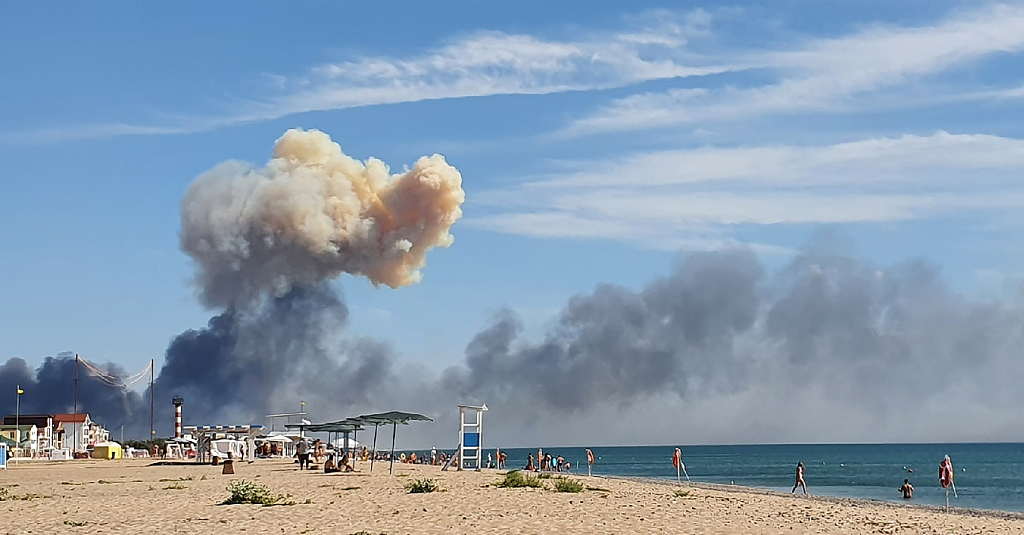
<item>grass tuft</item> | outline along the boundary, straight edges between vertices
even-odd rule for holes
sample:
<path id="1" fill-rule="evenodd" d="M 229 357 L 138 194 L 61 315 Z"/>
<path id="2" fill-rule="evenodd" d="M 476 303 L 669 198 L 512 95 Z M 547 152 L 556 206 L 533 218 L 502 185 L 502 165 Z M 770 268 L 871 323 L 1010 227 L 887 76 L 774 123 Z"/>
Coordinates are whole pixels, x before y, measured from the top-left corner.
<path id="1" fill-rule="evenodd" d="M 244 480 L 234 481 L 226 488 L 232 494 L 223 504 L 254 504 L 266 506 L 279 505 L 292 505 L 295 503 L 287 500 L 288 496 L 274 493 L 268 487 Z"/>
<path id="2" fill-rule="evenodd" d="M 189 487 L 179 484 L 181 483 L 176 483 L 163 488 L 165 489 L 163 490 L 181 490 L 186 489 Z"/>
<path id="3" fill-rule="evenodd" d="M 511 471 L 506 473 L 503 479 L 494 485 L 505 488 L 522 488 L 526 487 L 533 488 L 539 488 L 543 487 L 542 481 L 537 477 L 529 474 L 525 474 L 519 471 Z"/>
<path id="4" fill-rule="evenodd" d="M 439 488 L 435 480 L 425 478 L 412 481 L 406 484 L 405 487 L 409 493 L 428 493 L 437 491 Z"/>
<path id="5" fill-rule="evenodd" d="M 590 491 L 607 492 L 612 492 L 608 489 L 599 487 L 586 486 L 586 490 Z"/>
<path id="6" fill-rule="evenodd" d="M 688 498 L 693 497 L 693 496 L 690 491 L 677 490 L 673 492 L 675 497 Z"/>
<path id="7" fill-rule="evenodd" d="M 564 478 L 560 478 L 555 481 L 554 488 L 557 492 L 561 492 L 578 493 L 583 491 L 585 487 L 582 483 L 576 480 Z"/>

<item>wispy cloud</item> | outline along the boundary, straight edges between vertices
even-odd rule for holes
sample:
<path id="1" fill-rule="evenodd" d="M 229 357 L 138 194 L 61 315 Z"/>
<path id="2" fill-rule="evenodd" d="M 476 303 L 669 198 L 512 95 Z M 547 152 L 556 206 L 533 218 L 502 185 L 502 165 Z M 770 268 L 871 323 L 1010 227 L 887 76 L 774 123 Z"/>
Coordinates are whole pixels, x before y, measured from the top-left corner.
<path id="1" fill-rule="evenodd" d="M 700 9 L 683 14 L 664 11 L 650 12 L 631 21 L 627 30 L 592 32 L 575 39 L 548 39 L 534 35 L 481 31 L 450 39 L 447 44 L 414 56 L 365 56 L 317 65 L 297 75 L 266 74 L 261 77 L 267 81 L 265 94 L 255 95 L 237 103 L 237 107 L 202 116 L 178 116 L 172 124 L 106 124 L 47 128 L 16 135 L 5 135 L 0 139 L 32 141 L 153 134 L 186 133 L 242 123 L 269 120 L 299 113 L 431 100 L 502 95 L 533 95 L 615 88 L 653 80 L 701 76 L 723 72 L 733 67 L 717 63 L 691 49 L 692 40 L 710 36 L 711 15 Z"/>
<path id="2" fill-rule="evenodd" d="M 1024 187 L 1018 179 L 1024 169 L 1024 140 L 985 135 L 939 133 L 929 136 L 907 135 L 895 138 L 877 138 L 823 146 L 779 146 L 710 148 L 642 153 L 605 160 L 561 163 L 558 173 L 528 181 L 520 186 L 475 195 L 476 204 L 491 208 L 491 213 L 468 220 L 470 224 L 493 231 L 542 237 L 602 238 L 657 246 L 673 236 L 716 236 L 727 240 L 732 225 L 851 223 L 883 223 L 975 211 L 1014 210 L 1024 207 Z"/>
<path id="3" fill-rule="evenodd" d="M 984 56 L 1000 52 L 1018 52 L 1024 48 L 1024 6 L 999 4 L 984 7 L 972 12 L 957 12 L 937 24 L 917 27 L 874 26 L 844 37 L 812 40 L 790 50 L 759 52 L 732 59 L 733 64 L 762 69 L 775 75 L 774 81 L 758 86 L 679 89 L 633 95 L 616 100 L 591 115 L 573 122 L 561 134 L 574 135 L 744 118 L 770 113 L 813 111 L 841 111 L 851 106 L 850 98 L 894 87 L 960 66 Z"/>

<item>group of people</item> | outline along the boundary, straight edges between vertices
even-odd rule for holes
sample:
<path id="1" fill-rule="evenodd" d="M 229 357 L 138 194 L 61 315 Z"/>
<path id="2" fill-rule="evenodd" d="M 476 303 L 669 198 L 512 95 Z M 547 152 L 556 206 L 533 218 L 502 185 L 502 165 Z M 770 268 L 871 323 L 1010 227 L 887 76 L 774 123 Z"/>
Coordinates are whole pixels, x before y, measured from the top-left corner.
<path id="1" fill-rule="evenodd" d="M 340 459 L 336 459 L 337 453 L 333 447 L 318 439 L 314 440 L 312 444 L 303 438 L 297 442 L 296 455 L 299 466 L 299 470 L 314 469 L 313 462 L 323 463 L 324 473 L 345 472 L 354 472 L 353 457 L 348 450 L 342 452 Z M 367 448 L 363 447 L 364 453 Z"/>
<path id="2" fill-rule="evenodd" d="M 538 448 L 537 453 L 536 462 L 532 453 L 528 454 L 525 470 L 530 471 L 542 471 L 567 472 L 571 472 L 571 464 L 559 455 L 555 456 L 550 453 L 545 454 L 542 449 Z"/>
<path id="3" fill-rule="evenodd" d="M 802 461 L 797 464 L 795 484 L 790 493 L 795 493 L 796 488 L 802 488 L 804 494 L 807 494 L 807 486 L 804 477 L 804 465 Z M 903 484 L 899 487 L 898 491 L 902 493 L 904 499 L 911 499 L 915 490 L 912 484 L 905 477 Z M 912 473 L 913 469 L 908 469 L 908 472 Z"/>

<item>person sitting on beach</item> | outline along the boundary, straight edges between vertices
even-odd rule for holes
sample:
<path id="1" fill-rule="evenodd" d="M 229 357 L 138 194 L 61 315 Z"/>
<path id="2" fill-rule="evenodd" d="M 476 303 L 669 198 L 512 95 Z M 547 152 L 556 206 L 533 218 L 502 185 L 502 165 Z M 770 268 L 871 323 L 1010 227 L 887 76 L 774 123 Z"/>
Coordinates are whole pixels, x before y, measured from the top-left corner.
<path id="1" fill-rule="evenodd" d="M 794 493 L 797 488 L 802 486 L 804 494 L 807 494 L 807 489 L 806 484 L 804 480 L 804 466 L 802 462 L 798 462 L 796 473 L 796 481 L 791 493 Z"/>
<path id="2" fill-rule="evenodd" d="M 908 479 L 905 479 L 903 484 L 898 490 L 903 493 L 904 499 L 910 499 L 913 497 L 914 487 L 910 484 Z"/>
<path id="3" fill-rule="evenodd" d="M 324 473 L 332 473 L 340 471 L 336 465 L 334 459 L 334 454 L 328 454 L 327 459 L 324 463 Z"/>
<path id="4" fill-rule="evenodd" d="M 355 471 L 352 465 L 350 456 L 348 452 L 347 452 L 342 455 L 340 462 L 339 461 L 338 465 L 339 470 L 345 472 L 351 472 Z"/>
<path id="5" fill-rule="evenodd" d="M 528 456 L 527 463 L 524 469 L 528 471 L 536 471 L 536 467 L 535 469 L 533 454 L 531 452 Z"/>

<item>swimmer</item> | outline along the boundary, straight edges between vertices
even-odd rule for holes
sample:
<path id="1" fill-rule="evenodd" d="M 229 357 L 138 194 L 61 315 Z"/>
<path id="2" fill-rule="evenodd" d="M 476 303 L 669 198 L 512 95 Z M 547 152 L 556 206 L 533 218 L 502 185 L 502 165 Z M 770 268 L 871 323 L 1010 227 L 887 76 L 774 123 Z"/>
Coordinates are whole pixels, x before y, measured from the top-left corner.
<path id="1" fill-rule="evenodd" d="M 909 483 L 908 479 L 905 479 L 903 484 L 898 490 L 903 493 L 903 499 L 910 499 L 913 497 L 914 487 Z"/>

